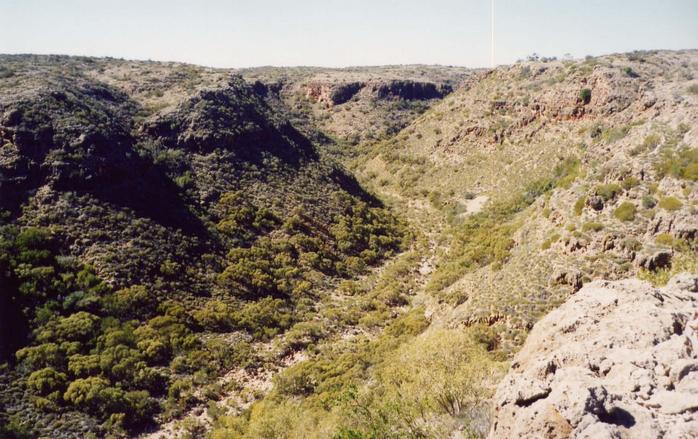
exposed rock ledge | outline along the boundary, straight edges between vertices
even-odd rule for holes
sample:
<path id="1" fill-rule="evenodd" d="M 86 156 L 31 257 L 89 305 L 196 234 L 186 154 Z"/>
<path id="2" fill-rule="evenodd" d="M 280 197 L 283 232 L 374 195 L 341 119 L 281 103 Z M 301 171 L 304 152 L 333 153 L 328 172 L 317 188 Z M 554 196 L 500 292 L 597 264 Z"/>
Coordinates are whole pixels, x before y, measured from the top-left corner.
<path id="1" fill-rule="evenodd" d="M 586 285 L 563 305 L 536 324 L 522 349 L 515 358 L 510 372 L 499 385 L 495 398 L 494 419 L 489 438 L 698 438 L 698 302 L 698 276 L 683 274 L 673 278 L 666 287 L 659 289 L 636 279 L 613 282 L 599 281 Z"/>

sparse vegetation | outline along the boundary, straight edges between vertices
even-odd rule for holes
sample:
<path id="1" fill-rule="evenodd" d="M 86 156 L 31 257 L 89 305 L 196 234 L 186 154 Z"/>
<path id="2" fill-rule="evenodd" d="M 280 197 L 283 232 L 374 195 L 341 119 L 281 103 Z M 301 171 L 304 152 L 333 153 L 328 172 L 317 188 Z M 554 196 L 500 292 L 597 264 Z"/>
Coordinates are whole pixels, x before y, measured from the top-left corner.
<path id="1" fill-rule="evenodd" d="M 384 435 L 392 432 L 398 435 L 415 433 L 415 429 L 427 436 L 440 435 L 448 425 L 448 418 L 465 416 L 466 430 L 469 419 L 491 393 L 484 384 L 493 381 L 502 370 L 501 364 L 488 350 L 495 336 L 482 327 L 466 331 L 441 330 L 420 334 L 427 325 L 417 313 L 410 313 L 387 328 L 385 334 L 376 340 L 362 345 L 357 351 L 336 356 L 331 354 L 324 360 L 313 360 L 296 365 L 279 375 L 273 394 L 253 406 L 249 417 L 223 417 L 212 435 L 223 434 L 233 426 L 238 426 L 241 437 L 258 437 L 263 431 L 275 437 L 286 434 L 297 437 L 306 437 L 319 429 L 339 437 L 362 437 L 366 435 Z M 363 388 L 357 385 L 368 376 L 375 377 L 375 385 Z M 422 364 L 421 372 L 414 374 L 412 364 Z M 376 364 L 370 371 L 364 367 L 368 364 Z M 291 403 L 287 396 L 293 397 L 297 402 Z M 425 386 L 433 390 L 424 393 Z"/>
<path id="2" fill-rule="evenodd" d="M 670 267 L 660 269 L 653 271 L 643 269 L 638 273 L 638 277 L 649 282 L 655 286 L 664 286 L 675 275 L 683 272 L 694 273 L 698 273 L 698 259 L 695 250 L 686 250 L 688 251 L 681 252 L 672 259 L 672 263 Z"/>
<path id="3" fill-rule="evenodd" d="M 629 77 L 632 78 L 637 78 L 640 76 L 630 67 L 625 67 L 623 70 L 624 74 Z"/>
<path id="4" fill-rule="evenodd" d="M 560 238 L 560 234 L 556 233 L 555 233 L 545 240 L 541 246 L 542 250 L 546 250 L 550 248 L 553 243 L 557 242 Z"/>
<path id="5" fill-rule="evenodd" d="M 577 200 L 574 205 L 574 212 L 576 216 L 580 216 L 582 214 L 587 201 L 587 197 L 586 196 L 582 196 L 577 199 Z"/>
<path id="6" fill-rule="evenodd" d="M 622 126 L 620 127 L 614 127 L 603 130 L 601 134 L 601 138 L 605 144 L 611 144 L 616 142 L 626 137 L 630 130 L 630 126 Z"/>
<path id="7" fill-rule="evenodd" d="M 656 199 L 650 195 L 649 194 L 645 194 L 642 198 L 642 207 L 645 209 L 651 209 L 655 207 L 657 203 Z"/>
<path id="8" fill-rule="evenodd" d="M 684 147 L 677 150 L 669 148 L 663 150 L 660 161 L 656 165 L 657 172 L 662 176 L 668 176 L 693 181 L 698 181 L 698 148 L 688 148 Z"/>

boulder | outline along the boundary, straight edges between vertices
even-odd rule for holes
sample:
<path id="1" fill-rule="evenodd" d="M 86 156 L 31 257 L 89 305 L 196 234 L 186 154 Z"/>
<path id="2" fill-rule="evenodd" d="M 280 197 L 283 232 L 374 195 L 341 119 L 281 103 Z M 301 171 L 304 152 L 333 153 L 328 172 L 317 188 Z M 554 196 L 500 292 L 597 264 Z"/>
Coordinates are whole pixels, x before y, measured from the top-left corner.
<path id="1" fill-rule="evenodd" d="M 582 273 L 578 270 L 573 269 L 571 270 L 561 270 L 555 271 L 551 277 L 550 282 L 553 285 L 568 285 L 572 287 L 574 291 L 578 291 L 582 287 L 583 281 L 583 277 Z"/>
<path id="2" fill-rule="evenodd" d="M 637 259 L 637 265 L 642 268 L 652 271 L 670 266 L 672 258 L 672 252 L 668 250 L 661 250 L 649 255 L 643 256 Z"/>
<path id="3" fill-rule="evenodd" d="M 511 370 L 498 386 L 494 400 L 493 421 L 488 438 L 658 438 L 698 438 L 698 275 L 681 274 L 675 277 L 662 289 L 636 279 L 612 282 L 598 281 L 586 285 L 560 307 L 549 314 L 535 325 L 521 350 L 514 359 Z"/>

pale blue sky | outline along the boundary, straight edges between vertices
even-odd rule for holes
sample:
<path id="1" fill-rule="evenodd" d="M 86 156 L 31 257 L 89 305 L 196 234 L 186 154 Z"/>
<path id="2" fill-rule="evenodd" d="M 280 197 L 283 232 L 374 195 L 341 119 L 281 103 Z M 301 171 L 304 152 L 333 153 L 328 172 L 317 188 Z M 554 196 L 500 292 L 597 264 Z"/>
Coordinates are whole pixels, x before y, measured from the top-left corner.
<path id="1" fill-rule="evenodd" d="M 0 0 L 0 53 L 51 53 L 181 61 L 220 67 L 240 67 L 262 65 L 312 65 L 335 66 L 417 63 L 463 65 L 473 67 L 490 65 L 490 0 L 358 0 L 346 1 L 324 0 L 201 0 L 197 1 L 165 0 Z M 510 63 L 534 52 L 547 56 L 560 56 L 568 52 L 576 57 L 642 49 L 667 49 L 698 48 L 698 0 L 496 0 L 496 63 Z"/>

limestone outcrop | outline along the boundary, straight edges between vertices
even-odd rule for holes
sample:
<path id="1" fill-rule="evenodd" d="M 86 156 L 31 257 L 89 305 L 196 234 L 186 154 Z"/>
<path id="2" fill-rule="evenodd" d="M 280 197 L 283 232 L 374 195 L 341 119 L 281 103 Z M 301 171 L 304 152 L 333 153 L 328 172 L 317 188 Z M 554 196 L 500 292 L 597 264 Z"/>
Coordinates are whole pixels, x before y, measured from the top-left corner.
<path id="1" fill-rule="evenodd" d="M 675 277 L 664 288 L 654 288 L 648 283 L 635 279 L 614 282 L 598 281 L 586 285 L 565 303 L 536 324 L 520 352 L 516 355 L 510 372 L 499 385 L 495 396 L 494 417 L 489 438 L 681 438 L 698 437 L 698 275 L 681 274 Z"/>

